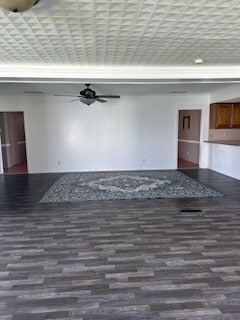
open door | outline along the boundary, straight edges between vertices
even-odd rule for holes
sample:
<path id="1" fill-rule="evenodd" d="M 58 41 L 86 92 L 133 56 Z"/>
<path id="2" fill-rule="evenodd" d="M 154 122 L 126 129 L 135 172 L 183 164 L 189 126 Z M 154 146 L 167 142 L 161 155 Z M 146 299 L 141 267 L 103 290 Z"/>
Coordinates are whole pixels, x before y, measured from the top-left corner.
<path id="1" fill-rule="evenodd" d="M 4 173 L 27 173 L 27 162 L 26 149 L 25 136 L 24 119 L 23 112 L 0 112 L 0 127 L 1 141 L 2 157 L 3 169 Z"/>
<path id="2" fill-rule="evenodd" d="M 180 169 L 195 168 L 199 168 L 199 161 L 200 139 L 200 134 L 201 114 L 201 110 L 179 110 L 178 138 L 178 168 Z"/>

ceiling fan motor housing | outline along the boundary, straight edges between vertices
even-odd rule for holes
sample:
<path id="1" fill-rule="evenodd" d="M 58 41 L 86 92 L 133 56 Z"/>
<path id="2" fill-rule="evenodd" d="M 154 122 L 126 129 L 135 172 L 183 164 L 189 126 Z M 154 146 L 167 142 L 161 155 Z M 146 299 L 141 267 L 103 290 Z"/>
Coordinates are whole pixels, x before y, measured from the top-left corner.
<path id="1" fill-rule="evenodd" d="M 89 88 L 87 88 L 85 89 L 81 91 L 80 90 L 80 95 L 81 95 L 88 98 L 95 98 L 96 94 L 97 93 L 93 90 Z"/>

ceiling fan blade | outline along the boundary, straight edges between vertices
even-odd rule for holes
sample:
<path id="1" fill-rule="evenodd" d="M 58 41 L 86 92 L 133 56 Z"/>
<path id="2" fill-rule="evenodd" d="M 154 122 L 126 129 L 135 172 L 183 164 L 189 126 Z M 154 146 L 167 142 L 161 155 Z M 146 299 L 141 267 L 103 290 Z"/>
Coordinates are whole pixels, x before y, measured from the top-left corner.
<path id="1" fill-rule="evenodd" d="M 120 96 L 118 95 L 97 95 L 96 98 L 120 98 Z"/>
<path id="2" fill-rule="evenodd" d="M 64 94 L 64 95 L 59 94 L 57 95 L 53 95 L 56 96 L 61 96 L 72 97 L 76 97 L 80 98 L 80 96 L 72 95 L 70 95 L 66 94 L 68 95 Z"/>
<path id="3" fill-rule="evenodd" d="M 99 98 L 94 99 L 99 102 L 103 103 L 108 102 L 106 100 Z"/>
<path id="4" fill-rule="evenodd" d="M 69 102 L 79 101 L 81 99 L 78 98 L 76 99 L 70 100 Z"/>

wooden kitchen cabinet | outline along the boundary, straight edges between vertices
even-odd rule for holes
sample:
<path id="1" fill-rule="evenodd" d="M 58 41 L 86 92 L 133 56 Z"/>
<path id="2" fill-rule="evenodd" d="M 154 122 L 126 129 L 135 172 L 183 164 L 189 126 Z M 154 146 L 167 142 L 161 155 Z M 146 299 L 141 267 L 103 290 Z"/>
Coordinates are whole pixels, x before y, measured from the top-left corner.
<path id="1" fill-rule="evenodd" d="M 232 105 L 230 104 L 221 104 L 223 105 L 218 105 L 216 111 L 216 128 L 230 128 L 231 122 L 231 111 Z"/>
<path id="2" fill-rule="evenodd" d="M 230 103 L 221 103 L 217 104 L 211 104 L 210 107 L 210 129 L 216 129 L 235 128 L 240 128 L 240 103 L 228 104 Z"/>
<path id="3" fill-rule="evenodd" d="M 240 128 L 240 104 L 234 104 L 232 109 L 231 120 L 231 128 Z"/>

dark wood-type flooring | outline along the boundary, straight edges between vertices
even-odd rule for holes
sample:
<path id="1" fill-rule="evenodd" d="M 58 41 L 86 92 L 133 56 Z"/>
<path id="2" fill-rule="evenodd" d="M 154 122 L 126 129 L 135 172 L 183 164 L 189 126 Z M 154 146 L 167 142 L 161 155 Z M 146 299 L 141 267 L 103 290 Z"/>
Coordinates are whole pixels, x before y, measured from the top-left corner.
<path id="1" fill-rule="evenodd" d="M 191 162 L 180 158 L 178 158 L 178 169 L 198 169 L 199 167 L 200 166 L 196 163 Z"/>
<path id="2" fill-rule="evenodd" d="M 21 163 L 16 165 L 9 168 L 5 168 L 4 171 L 5 174 L 13 174 L 26 173 L 28 172 L 27 163 L 28 162 L 23 162 Z"/>
<path id="3" fill-rule="evenodd" d="M 93 201 L 70 204 L 42 204 L 38 202 L 46 190 L 61 175 L 57 174 L 11 175 L 0 177 L 0 320 L 43 320 L 47 319 L 110 320 L 144 320 L 148 319 L 183 320 L 231 320 L 240 319 L 240 181 L 232 179 L 209 170 L 185 170 L 186 174 L 222 192 L 227 196 L 219 198 L 135 200 L 107 201 Z"/>

